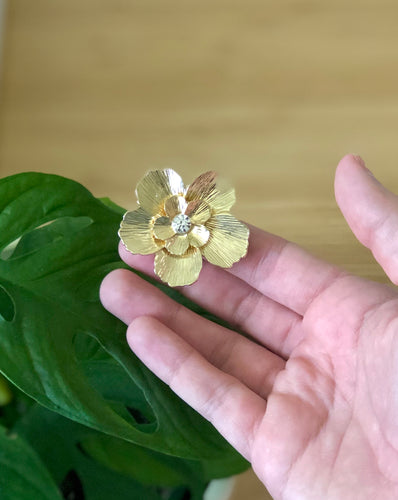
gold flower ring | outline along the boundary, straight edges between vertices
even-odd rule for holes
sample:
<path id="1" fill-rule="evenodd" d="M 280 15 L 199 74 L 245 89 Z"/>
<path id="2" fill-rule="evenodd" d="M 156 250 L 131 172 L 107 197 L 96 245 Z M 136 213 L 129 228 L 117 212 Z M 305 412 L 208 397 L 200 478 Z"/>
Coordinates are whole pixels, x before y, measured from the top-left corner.
<path id="1" fill-rule="evenodd" d="M 180 176 L 172 169 L 149 171 L 138 184 L 136 190 L 139 208 L 133 211 L 126 212 L 120 226 L 119 235 L 126 249 L 134 254 L 155 254 L 154 271 L 159 278 L 171 286 L 181 286 L 191 284 L 197 280 L 202 267 L 202 257 L 213 264 L 224 268 L 228 268 L 247 254 L 249 229 L 228 212 L 235 201 L 235 190 L 216 178 L 216 173 L 211 171 L 201 175 L 189 186 L 185 187 Z"/>

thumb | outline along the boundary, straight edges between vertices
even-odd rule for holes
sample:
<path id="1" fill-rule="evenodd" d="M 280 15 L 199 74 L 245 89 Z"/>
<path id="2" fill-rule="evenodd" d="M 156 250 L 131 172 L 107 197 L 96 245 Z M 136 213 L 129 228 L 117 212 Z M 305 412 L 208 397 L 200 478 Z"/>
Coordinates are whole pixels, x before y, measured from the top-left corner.
<path id="1" fill-rule="evenodd" d="M 345 218 L 356 237 L 361 243 L 371 250 L 374 256 L 393 283 L 398 284 L 398 197 L 389 191 L 377 181 L 359 156 L 347 155 L 340 162 L 337 168 L 335 179 L 335 194 L 337 202 Z"/>

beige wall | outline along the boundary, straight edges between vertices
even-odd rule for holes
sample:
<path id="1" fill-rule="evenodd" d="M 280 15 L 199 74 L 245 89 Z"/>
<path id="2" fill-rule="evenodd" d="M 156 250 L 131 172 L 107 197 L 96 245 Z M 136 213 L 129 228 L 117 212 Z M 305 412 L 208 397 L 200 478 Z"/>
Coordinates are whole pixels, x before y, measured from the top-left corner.
<path id="1" fill-rule="evenodd" d="M 398 192 L 398 133 L 398 2 L 382 0 L 285 1 L 277 0 L 63 0 L 12 0 L 9 4 L 1 101 L 0 134 L 0 176 L 30 170 L 63 174 L 82 182 L 98 196 L 107 195 L 126 207 L 134 207 L 133 190 L 137 180 L 150 168 L 172 166 L 188 180 L 211 168 L 230 178 L 237 187 L 238 201 L 234 212 L 238 217 L 292 239 L 321 256 L 362 275 L 384 281 L 384 276 L 369 254 L 353 239 L 335 204 L 333 194 L 334 167 L 345 152 L 361 153 L 379 178 Z M 248 494 L 246 485 L 235 498 L 262 499 L 263 492 Z"/>

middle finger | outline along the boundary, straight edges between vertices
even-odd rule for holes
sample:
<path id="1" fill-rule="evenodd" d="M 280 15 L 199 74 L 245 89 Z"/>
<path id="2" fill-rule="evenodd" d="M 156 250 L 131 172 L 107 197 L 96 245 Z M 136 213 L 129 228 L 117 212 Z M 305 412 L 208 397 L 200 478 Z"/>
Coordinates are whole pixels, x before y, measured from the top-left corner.
<path id="1" fill-rule="evenodd" d="M 170 298 L 144 280 L 128 270 L 119 269 L 110 273 L 104 280 L 101 286 L 101 298 L 104 306 L 128 325 L 136 318 L 142 316 L 153 316 L 174 331 L 205 357 L 211 363 L 218 368 L 241 380 L 246 386 L 261 396 L 266 398 L 272 388 L 275 377 L 284 367 L 285 363 L 283 359 L 262 346 L 255 343 L 243 336 L 208 320 L 196 314 Z"/>
<path id="2" fill-rule="evenodd" d="M 204 262 L 203 268 L 197 282 L 192 285 L 178 288 L 180 292 L 210 312 L 225 320 L 233 327 L 245 332 L 263 345 L 282 357 L 287 358 L 293 349 L 302 339 L 302 317 L 295 312 L 267 297 L 244 281 L 227 271 Z M 134 255 L 126 250 L 121 243 L 118 249 L 122 259 L 130 266 L 155 278 L 153 256 Z"/>

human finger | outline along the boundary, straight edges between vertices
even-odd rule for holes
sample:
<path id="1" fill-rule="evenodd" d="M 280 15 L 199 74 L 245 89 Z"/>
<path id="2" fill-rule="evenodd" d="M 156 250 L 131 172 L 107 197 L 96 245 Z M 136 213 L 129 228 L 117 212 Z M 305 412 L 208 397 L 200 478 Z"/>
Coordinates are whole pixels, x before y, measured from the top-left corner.
<path id="1" fill-rule="evenodd" d="M 174 392 L 214 425 L 218 430 L 244 457 L 250 461 L 253 442 L 266 409 L 266 404 L 265 400 L 245 386 L 241 381 L 217 368 L 209 362 L 187 342 L 169 328 L 154 318 L 148 317 L 139 317 L 130 324 L 127 334 L 128 343 L 135 354 L 140 358 L 143 363 L 167 384 Z"/>
<path id="2" fill-rule="evenodd" d="M 228 322 L 233 327 L 248 334 L 253 338 L 276 353 L 284 357 L 288 357 L 293 349 L 302 339 L 303 331 L 301 325 L 302 318 L 293 311 L 265 296 L 260 292 L 225 270 L 205 262 L 197 282 L 189 286 L 179 288 L 179 291 L 209 311 Z M 144 256 L 131 254 L 121 243 L 119 249 L 121 258 L 130 266 L 155 278 L 153 267 L 153 256 Z"/>
<path id="3" fill-rule="evenodd" d="M 112 272 L 105 278 L 102 284 L 100 293 L 102 302 L 107 309 L 127 324 L 133 322 L 138 316 L 153 316 L 178 334 L 211 363 L 221 370 L 241 380 L 247 386 L 266 399 L 272 388 L 275 377 L 284 367 L 284 360 L 264 347 L 253 342 L 246 337 L 208 320 L 184 307 L 135 274 L 125 269 L 120 269 Z"/>
<path id="4" fill-rule="evenodd" d="M 346 274 L 340 269 L 314 256 L 299 246 L 282 238 L 251 226 L 249 248 L 247 256 L 232 267 L 228 271 L 248 284 L 266 296 L 303 316 L 316 297 L 318 296 L 336 281 Z"/>
<path id="5" fill-rule="evenodd" d="M 282 238 L 264 231 L 254 226 L 250 226 L 249 248 L 246 256 L 226 271 L 237 277 L 262 294 L 303 316 L 309 306 L 317 296 L 330 286 L 333 282 L 346 274 L 341 269 L 315 257 L 299 246 Z M 120 252 L 125 259 L 125 250 L 122 245 Z"/>
<path id="6" fill-rule="evenodd" d="M 347 155 L 340 162 L 336 170 L 335 185 L 335 193 L 337 202 L 343 214 L 354 234 L 361 243 L 372 251 L 375 258 L 383 268 L 393 283 L 398 284 L 398 197 L 380 184 L 366 167 L 362 159 L 353 155 Z"/>

